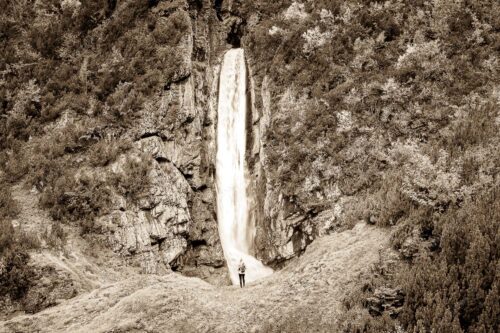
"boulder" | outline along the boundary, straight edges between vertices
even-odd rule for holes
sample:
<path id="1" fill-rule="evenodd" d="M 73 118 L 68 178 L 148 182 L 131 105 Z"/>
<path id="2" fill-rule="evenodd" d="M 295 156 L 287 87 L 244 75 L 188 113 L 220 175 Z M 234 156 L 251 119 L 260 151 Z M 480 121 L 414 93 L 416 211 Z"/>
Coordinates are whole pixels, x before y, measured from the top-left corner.
<path id="1" fill-rule="evenodd" d="M 365 301 L 365 305 L 368 309 L 371 315 L 378 316 L 382 315 L 385 312 L 389 314 L 393 318 L 397 317 L 401 310 L 401 308 L 404 302 L 404 294 L 400 288 L 378 287 L 374 292 L 373 296 L 366 299 Z"/>

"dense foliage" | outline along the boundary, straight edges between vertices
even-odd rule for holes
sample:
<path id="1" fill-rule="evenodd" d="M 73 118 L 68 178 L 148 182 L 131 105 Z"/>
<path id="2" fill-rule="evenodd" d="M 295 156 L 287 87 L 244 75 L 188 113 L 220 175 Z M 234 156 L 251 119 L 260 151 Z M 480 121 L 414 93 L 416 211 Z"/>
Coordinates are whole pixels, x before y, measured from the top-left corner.
<path id="1" fill-rule="evenodd" d="M 91 1 L 63 0 L 19 1 L 1 0 L 0 31 L 0 140 L 0 177 L 12 183 L 22 180 L 42 192 L 42 204 L 56 220 L 79 222 L 87 230 L 91 230 L 94 217 L 105 214 L 111 193 L 118 192 L 134 203 L 139 191 L 148 185 L 144 176 L 149 164 L 134 165 L 135 161 L 125 161 L 125 167 L 137 172 L 127 176 L 123 174 L 98 178 L 81 171 L 108 167 L 133 146 L 134 134 L 132 129 L 149 102 L 175 82 L 183 79 L 190 74 L 184 55 L 191 27 L 191 20 L 183 1 Z"/>
<path id="2" fill-rule="evenodd" d="M 30 280 L 34 274 L 32 268 L 27 265 L 29 258 L 28 250 L 35 245 L 31 240 L 26 238 L 26 236 L 13 227 L 11 220 L 16 217 L 19 212 L 16 202 L 12 198 L 9 192 L 1 190 L 0 195 L 0 297 L 3 301 L 7 298 L 14 300 L 21 299 L 30 287 L 31 282 Z"/>
<path id="3" fill-rule="evenodd" d="M 499 187 L 467 201 L 461 209 L 447 212 L 434 221 L 434 232 L 439 240 L 439 251 L 427 254 L 419 258 L 400 278 L 400 283 L 403 284 L 407 299 L 401 321 L 409 327 L 414 327 L 417 332 L 497 332 L 500 322 L 500 294 L 498 277 L 500 265 L 499 223 L 500 219 L 500 192 Z"/>
<path id="4" fill-rule="evenodd" d="M 492 1 L 365 1 L 261 1 L 242 4 L 241 12 L 249 22 L 243 43 L 250 52 L 250 61 L 259 80 L 267 80 L 274 107 L 266 140 L 268 171 L 274 189 L 293 199 L 298 210 L 306 212 L 319 207 L 343 210 L 346 224 L 362 219 L 383 226 L 393 226 L 393 247 L 402 251 L 416 237 L 417 245 L 409 259 L 408 272 L 401 272 L 391 283 L 403 287 L 406 297 L 403 313 L 398 320 L 410 332 L 495 332 L 498 328 L 498 266 L 498 196 L 500 157 L 497 147 L 500 142 L 499 83 L 500 19 L 494 13 L 500 11 L 500 4 Z M 359 332 L 387 331 L 392 322 L 385 318 L 358 328 Z"/>

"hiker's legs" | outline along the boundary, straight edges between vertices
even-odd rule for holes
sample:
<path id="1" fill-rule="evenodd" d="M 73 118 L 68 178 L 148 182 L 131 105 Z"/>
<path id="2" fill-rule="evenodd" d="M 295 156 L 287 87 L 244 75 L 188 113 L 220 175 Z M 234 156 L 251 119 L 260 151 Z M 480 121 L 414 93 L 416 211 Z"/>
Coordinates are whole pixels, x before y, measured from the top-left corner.
<path id="1" fill-rule="evenodd" d="M 243 286 L 245 286 L 245 274 L 243 274 L 242 273 L 241 278 L 242 276 Z"/>
<path id="2" fill-rule="evenodd" d="M 244 275 L 243 274 L 239 274 L 240 289 L 241 288 L 242 288 L 244 284 L 244 280 L 243 279 Z"/>

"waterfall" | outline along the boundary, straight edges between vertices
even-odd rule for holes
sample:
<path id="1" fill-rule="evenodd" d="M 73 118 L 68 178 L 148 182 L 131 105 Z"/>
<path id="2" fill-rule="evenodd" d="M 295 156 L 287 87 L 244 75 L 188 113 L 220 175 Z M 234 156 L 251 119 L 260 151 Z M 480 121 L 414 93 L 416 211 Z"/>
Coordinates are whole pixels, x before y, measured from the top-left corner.
<path id="1" fill-rule="evenodd" d="M 250 254 L 255 232 L 255 226 L 249 223 L 245 156 L 246 142 L 246 114 L 247 110 L 246 81 L 246 69 L 243 49 L 232 49 L 224 55 L 221 71 L 219 89 L 217 139 L 216 172 L 217 204 L 217 213 L 220 238 L 232 282 L 238 284 L 238 275 L 237 268 L 241 258 L 246 266 L 246 281 L 250 282 L 273 273 L 272 269 L 268 268 Z"/>

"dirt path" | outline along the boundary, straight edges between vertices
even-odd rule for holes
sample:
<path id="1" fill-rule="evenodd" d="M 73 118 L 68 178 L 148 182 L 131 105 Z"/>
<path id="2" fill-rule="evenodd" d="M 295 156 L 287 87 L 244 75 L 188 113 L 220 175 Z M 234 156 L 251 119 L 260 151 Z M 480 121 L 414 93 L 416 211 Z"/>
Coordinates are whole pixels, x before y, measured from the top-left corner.
<path id="1" fill-rule="evenodd" d="M 32 316 L 22 316 L 0 324 L 0 331 L 11 332 L 23 331 L 56 332 L 332 332 L 336 325 L 337 319 L 342 310 L 342 300 L 352 288 L 357 287 L 359 275 L 379 260 L 379 249 L 387 247 L 388 235 L 382 230 L 361 224 L 352 230 L 327 236 L 312 243 L 304 255 L 296 259 L 284 269 L 265 279 L 241 289 L 237 287 L 215 287 L 197 278 L 189 278 L 174 273 L 164 276 L 132 276 L 126 280 L 103 287 Z"/>

